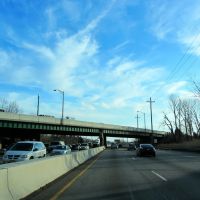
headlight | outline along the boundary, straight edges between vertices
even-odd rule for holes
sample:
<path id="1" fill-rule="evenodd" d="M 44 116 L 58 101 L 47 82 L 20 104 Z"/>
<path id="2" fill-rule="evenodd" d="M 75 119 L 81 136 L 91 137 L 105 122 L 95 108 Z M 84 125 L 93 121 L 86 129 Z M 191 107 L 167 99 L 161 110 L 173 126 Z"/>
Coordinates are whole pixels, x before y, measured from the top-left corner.
<path id="1" fill-rule="evenodd" d="M 22 155 L 19 157 L 23 158 L 27 158 L 29 156 L 25 155 Z"/>

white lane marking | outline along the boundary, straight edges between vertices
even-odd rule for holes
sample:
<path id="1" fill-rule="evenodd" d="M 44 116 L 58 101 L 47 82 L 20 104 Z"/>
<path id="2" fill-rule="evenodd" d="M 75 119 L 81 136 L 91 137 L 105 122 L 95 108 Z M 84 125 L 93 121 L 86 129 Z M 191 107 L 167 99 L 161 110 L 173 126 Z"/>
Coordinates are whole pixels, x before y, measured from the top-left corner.
<path id="1" fill-rule="evenodd" d="M 151 172 L 160 178 L 164 181 L 167 181 L 167 179 L 162 176 L 154 171 Z"/>
<path id="2" fill-rule="evenodd" d="M 131 159 L 136 160 L 136 158 L 134 157 Z"/>

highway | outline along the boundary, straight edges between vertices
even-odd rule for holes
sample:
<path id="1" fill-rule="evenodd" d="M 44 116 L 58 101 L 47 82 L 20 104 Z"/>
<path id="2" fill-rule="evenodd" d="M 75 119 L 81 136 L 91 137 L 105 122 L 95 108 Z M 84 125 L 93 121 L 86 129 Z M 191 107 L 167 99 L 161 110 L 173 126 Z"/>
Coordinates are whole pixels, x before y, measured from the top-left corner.
<path id="1" fill-rule="evenodd" d="M 195 153 L 168 151 L 157 151 L 157 158 L 147 157 L 135 157 L 135 152 L 121 149 L 113 150 L 108 149 L 93 159 L 80 166 L 66 175 L 55 181 L 51 184 L 39 191 L 26 198 L 30 200 L 57 200 L 95 200 L 99 199 L 106 200 L 119 200 L 123 199 L 140 200 L 146 199 L 151 200 L 195 200 L 200 199 L 200 155 Z"/>

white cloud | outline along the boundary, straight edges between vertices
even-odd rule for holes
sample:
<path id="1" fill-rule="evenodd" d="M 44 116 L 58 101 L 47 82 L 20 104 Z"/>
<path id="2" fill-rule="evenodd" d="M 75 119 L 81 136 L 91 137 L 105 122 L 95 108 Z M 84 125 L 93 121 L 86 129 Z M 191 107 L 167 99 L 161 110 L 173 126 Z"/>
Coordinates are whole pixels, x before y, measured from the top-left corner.
<path id="1" fill-rule="evenodd" d="M 13 74 L 12 72 L 10 79 L 11 77 L 11 81 L 12 79 L 19 84 L 24 84 L 33 82 L 36 83 L 37 81 L 38 80 L 34 77 L 36 77 L 35 70 L 33 67 L 29 66 L 23 66 L 16 69 L 15 70 Z"/>
<path id="2" fill-rule="evenodd" d="M 116 67 L 115 68 L 115 69 L 113 73 L 117 75 L 115 76 L 119 76 L 119 77 L 125 74 L 126 73 L 128 73 L 134 70 L 135 70 L 135 69 L 138 64 L 137 62 L 125 62 L 120 64 Z"/>
<path id="3" fill-rule="evenodd" d="M 78 73 L 84 72 L 85 71 L 86 73 L 88 63 L 90 63 L 90 59 L 95 55 L 98 49 L 98 47 L 95 41 L 94 41 L 89 37 L 85 36 L 81 38 L 73 37 L 71 37 L 63 41 L 58 43 L 55 52 L 55 59 L 52 63 L 52 65 L 49 69 L 49 79 L 50 85 L 54 85 L 54 87 L 56 87 L 60 88 L 69 92 L 73 95 L 80 95 L 83 93 L 82 89 L 82 85 L 79 80 L 77 78 Z"/>
<path id="4" fill-rule="evenodd" d="M 200 37 L 199 33 L 196 33 L 196 31 L 192 33 L 187 33 L 190 35 L 179 35 L 179 42 L 181 42 L 183 44 L 187 47 L 188 47 L 188 49 L 187 53 L 189 54 L 193 54 L 199 56 L 200 56 Z"/>
<path id="5" fill-rule="evenodd" d="M 51 60 L 55 59 L 54 53 L 53 53 L 51 49 L 45 46 L 42 46 L 28 43 L 24 43 L 23 46 L 24 48 L 32 50 L 36 52 L 42 56 L 46 57 L 47 59 L 51 59 Z"/>
<path id="6" fill-rule="evenodd" d="M 130 41 L 125 41 L 119 44 L 115 47 L 114 48 L 113 50 L 116 51 L 123 49 L 126 45 L 130 43 Z"/>
<path id="7" fill-rule="evenodd" d="M 199 10 L 200 8 L 199 1 L 197 0 L 193 0 L 192 4 L 188 1 L 187 0 L 179 1 L 174 2 L 174 1 L 161 0 L 157 0 L 147 4 L 149 12 L 148 13 L 148 17 L 150 21 L 151 25 L 151 29 L 152 31 L 158 39 L 164 39 L 164 38 L 172 40 L 175 39 L 178 41 L 180 40 L 179 36 L 180 37 L 182 38 L 189 33 L 192 35 L 200 31 L 197 27 L 199 23 L 200 18 L 200 14 Z"/>
<path id="8" fill-rule="evenodd" d="M 0 66 L 0 71 L 1 73 L 6 71 L 9 70 L 10 62 L 9 56 L 7 52 L 0 50 L 0 61 L 1 59 Z"/>
<path id="9" fill-rule="evenodd" d="M 187 89 L 189 84 L 187 81 L 178 81 L 180 82 L 176 82 L 169 84 L 167 84 L 164 88 L 164 92 L 165 90 L 164 97 L 162 98 L 168 99 L 166 98 L 170 96 L 171 95 L 175 95 L 182 99 L 193 99 L 194 97 L 194 92 L 191 91 Z"/>
<path id="10" fill-rule="evenodd" d="M 174 5 L 172 6 L 169 2 L 165 1 L 153 1 L 155 2 L 151 2 L 150 5 L 148 4 L 149 11 L 148 15 L 150 20 L 152 24 L 151 29 L 154 34 L 160 39 L 164 39 L 167 35 L 169 33 L 174 30 L 175 26 L 174 19 L 175 16 L 177 11 L 177 7 Z M 169 8 L 170 6 L 170 10 Z"/>
<path id="11" fill-rule="evenodd" d="M 175 82 L 166 86 L 165 89 L 166 87 L 166 92 L 170 95 L 171 94 L 175 94 L 179 93 L 179 92 L 183 87 L 187 85 L 187 82 L 185 81 L 178 81 L 180 82 Z"/>

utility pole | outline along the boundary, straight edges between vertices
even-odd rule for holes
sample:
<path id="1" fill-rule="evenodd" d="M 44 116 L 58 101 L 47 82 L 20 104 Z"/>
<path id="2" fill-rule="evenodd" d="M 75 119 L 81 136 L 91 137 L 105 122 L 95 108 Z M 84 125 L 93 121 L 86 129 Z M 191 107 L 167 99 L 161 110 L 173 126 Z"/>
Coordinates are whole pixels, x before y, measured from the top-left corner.
<path id="1" fill-rule="evenodd" d="M 38 95 L 37 108 L 37 117 L 39 114 L 39 108 L 40 98 L 38 93 Z"/>
<path id="2" fill-rule="evenodd" d="M 150 108 L 151 122 L 151 140 L 150 138 L 152 145 L 153 143 L 153 125 L 152 112 L 152 103 L 156 102 L 154 101 L 152 101 L 151 98 L 150 96 L 150 100 L 146 102 L 150 103 Z"/>

